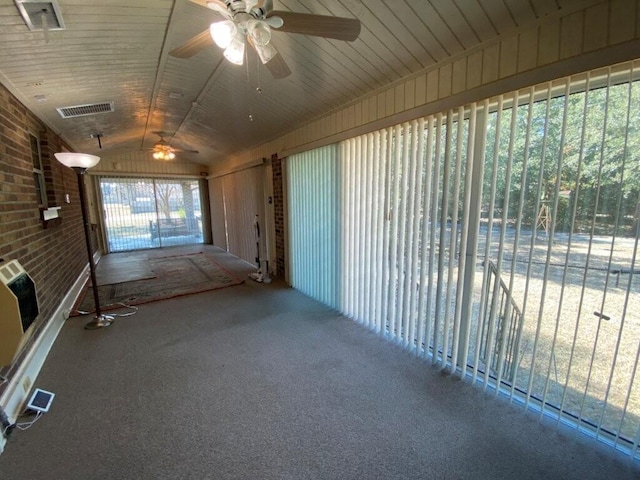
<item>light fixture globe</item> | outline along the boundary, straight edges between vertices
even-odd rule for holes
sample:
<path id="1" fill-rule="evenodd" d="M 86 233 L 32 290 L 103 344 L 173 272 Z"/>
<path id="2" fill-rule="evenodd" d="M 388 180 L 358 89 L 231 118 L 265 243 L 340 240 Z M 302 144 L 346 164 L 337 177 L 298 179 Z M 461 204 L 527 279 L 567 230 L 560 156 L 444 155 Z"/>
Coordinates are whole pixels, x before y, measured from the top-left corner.
<path id="1" fill-rule="evenodd" d="M 239 65 L 243 65 L 244 56 L 245 52 L 245 39 L 242 34 L 238 33 L 233 39 L 230 44 L 225 50 L 223 54 L 227 60 L 234 64 Z"/>
<path id="2" fill-rule="evenodd" d="M 271 37 L 271 32 L 269 26 L 265 22 L 254 20 L 248 20 L 246 23 L 247 32 L 255 46 L 264 46 L 270 43 Z"/>
<path id="3" fill-rule="evenodd" d="M 237 33 L 237 28 L 233 21 L 229 20 L 225 20 L 223 21 L 217 22 L 210 25 L 210 34 L 215 43 L 222 49 L 226 49 L 230 44 L 233 39 Z"/>
<path id="4" fill-rule="evenodd" d="M 255 45 L 256 51 L 262 63 L 266 64 L 276 56 L 278 52 L 270 43 L 266 45 Z"/>
<path id="5" fill-rule="evenodd" d="M 73 168 L 81 168 L 86 169 L 94 167 L 100 161 L 100 157 L 94 155 L 81 153 L 69 152 L 59 152 L 54 154 L 57 160 L 62 164 L 68 167 Z"/>

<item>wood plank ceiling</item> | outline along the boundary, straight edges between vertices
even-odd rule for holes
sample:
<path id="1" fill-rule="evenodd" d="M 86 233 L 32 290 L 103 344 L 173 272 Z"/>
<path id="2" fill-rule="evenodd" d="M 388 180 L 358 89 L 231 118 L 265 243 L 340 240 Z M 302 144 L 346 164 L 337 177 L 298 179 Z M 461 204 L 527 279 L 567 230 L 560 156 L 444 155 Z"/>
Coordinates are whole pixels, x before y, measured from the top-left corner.
<path id="1" fill-rule="evenodd" d="M 231 65 L 214 44 L 188 60 L 173 58 L 167 53 L 221 18 L 198 0 L 58 0 L 66 29 L 58 31 L 29 31 L 13 0 L 0 0 L 0 81 L 77 150 L 104 155 L 138 154 L 159 140 L 154 131 L 165 131 L 175 147 L 200 150 L 200 154 L 182 154 L 192 161 L 205 164 L 261 144 L 322 113 L 461 52 L 580 1 L 565 0 L 274 0 L 275 10 L 359 18 L 363 26 L 358 40 L 349 42 L 278 32 L 274 33 L 272 42 L 292 69 L 292 76 L 275 81 L 251 50 L 245 66 Z M 63 119 L 55 108 L 113 101 L 115 112 Z M 91 134 L 104 134 L 101 151 Z"/>

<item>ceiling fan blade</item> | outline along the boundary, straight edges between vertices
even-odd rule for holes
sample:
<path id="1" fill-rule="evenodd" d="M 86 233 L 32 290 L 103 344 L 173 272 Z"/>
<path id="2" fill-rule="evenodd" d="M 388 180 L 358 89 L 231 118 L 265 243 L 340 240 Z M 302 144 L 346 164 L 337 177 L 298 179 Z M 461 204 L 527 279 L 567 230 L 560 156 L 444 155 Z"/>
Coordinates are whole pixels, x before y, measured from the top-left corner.
<path id="1" fill-rule="evenodd" d="M 189 58 L 200 52 L 200 51 L 209 46 L 215 44 L 211 36 L 209 28 L 208 29 L 193 37 L 181 46 L 176 48 L 169 52 L 169 55 L 178 58 Z"/>
<path id="2" fill-rule="evenodd" d="M 357 19 L 319 15 L 298 13 L 285 11 L 273 11 L 268 13 L 267 17 L 277 16 L 283 19 L 284 25 L 277 30 L 290 33 L 296 33 L 308 35 L 348 41 L 353 41 L 357 39 L 361 30 L 361 22 Z"/>
<path id="3" fill-rule="evenodd" d="M 283 57 L 278 52 L 272 59 L 265 64 L 265 65 L 275 79 L 280 79 L 285 78 L 291 74 L 291 71 L 288 66 Z"/>

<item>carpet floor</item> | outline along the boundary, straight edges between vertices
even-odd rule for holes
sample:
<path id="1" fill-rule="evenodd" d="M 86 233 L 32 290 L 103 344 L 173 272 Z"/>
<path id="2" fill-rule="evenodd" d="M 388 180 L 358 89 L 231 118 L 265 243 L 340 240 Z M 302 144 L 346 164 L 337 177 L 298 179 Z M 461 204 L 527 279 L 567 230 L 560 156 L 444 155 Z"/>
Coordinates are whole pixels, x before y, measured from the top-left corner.
<path id="1" fill-rule="evenodd" d="M 328 308 L 277 281 L 268 285 L 247 281 L 241 285 L 142 305 L 135 316 L 119 319 L 109 328 L 90 332 L 82 329 L 89 316 L 68 319 L 34 385 L 57 393 L 51 410 L 27 431 L 14 431 L 0 459 L 1 479 L 156 479 L 385 479 L 627 480 L 640 478 L 640 468 L 601 444 L 549 423 L 474 386 L 445 375 Z M 206 253 L 240 278 L 246 278 L 252 267 L 212 247 Z"/>

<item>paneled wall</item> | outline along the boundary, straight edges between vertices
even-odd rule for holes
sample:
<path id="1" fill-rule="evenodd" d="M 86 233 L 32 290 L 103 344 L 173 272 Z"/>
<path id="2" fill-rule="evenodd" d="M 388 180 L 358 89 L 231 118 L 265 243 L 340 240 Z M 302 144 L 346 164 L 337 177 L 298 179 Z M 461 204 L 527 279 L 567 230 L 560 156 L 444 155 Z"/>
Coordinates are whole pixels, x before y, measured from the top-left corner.
<path id="1" fill-rule="evenodd" d="M 640 25 L 638 0 L 585 1 L 582 8 L 564 9 L 555 14 L 540 19 L 536 25 L 524 27 L 456 55 L 416 74 L 405 78 L 316 119 L 268 143 L 230 159 L 214 169 L 221 171 L 256 158 L 269 157 L 276 152 L 281 157 L 331 143 L 422 116 L 548 80 L 606 65 L 636 58 L 640 51 Z"/>
<path id="2" fill-rule="evenodd" d="M 107 156 L 102 158 L 100 163 L 94 173 L 123 174 L 132 173 L 138 175 L 170 175 L 205 176 L 208 172 L 208 166 L 197 164 L 183 159 L 177 158 L 171 161 L 162 161 L 153 159 L 150 152 L 137 152 L 113 156 Z"/>
<path id="3" fill-rule="evenodd" d="M 209 180 L 209 193 L 211 201 L 211 213 L 214 244 L 250 263 L 255 264 L 257 253 L 257 242 L 254 225 L 257 214 L 259 217 L 263 249 L 260 254 L 261 258 L 266 258 L 266 253 L 264 249 L 266 244 L 266 231 L 264 219 L 265 205 L 264 190 L 265 166 L 256 166 Z"/>

